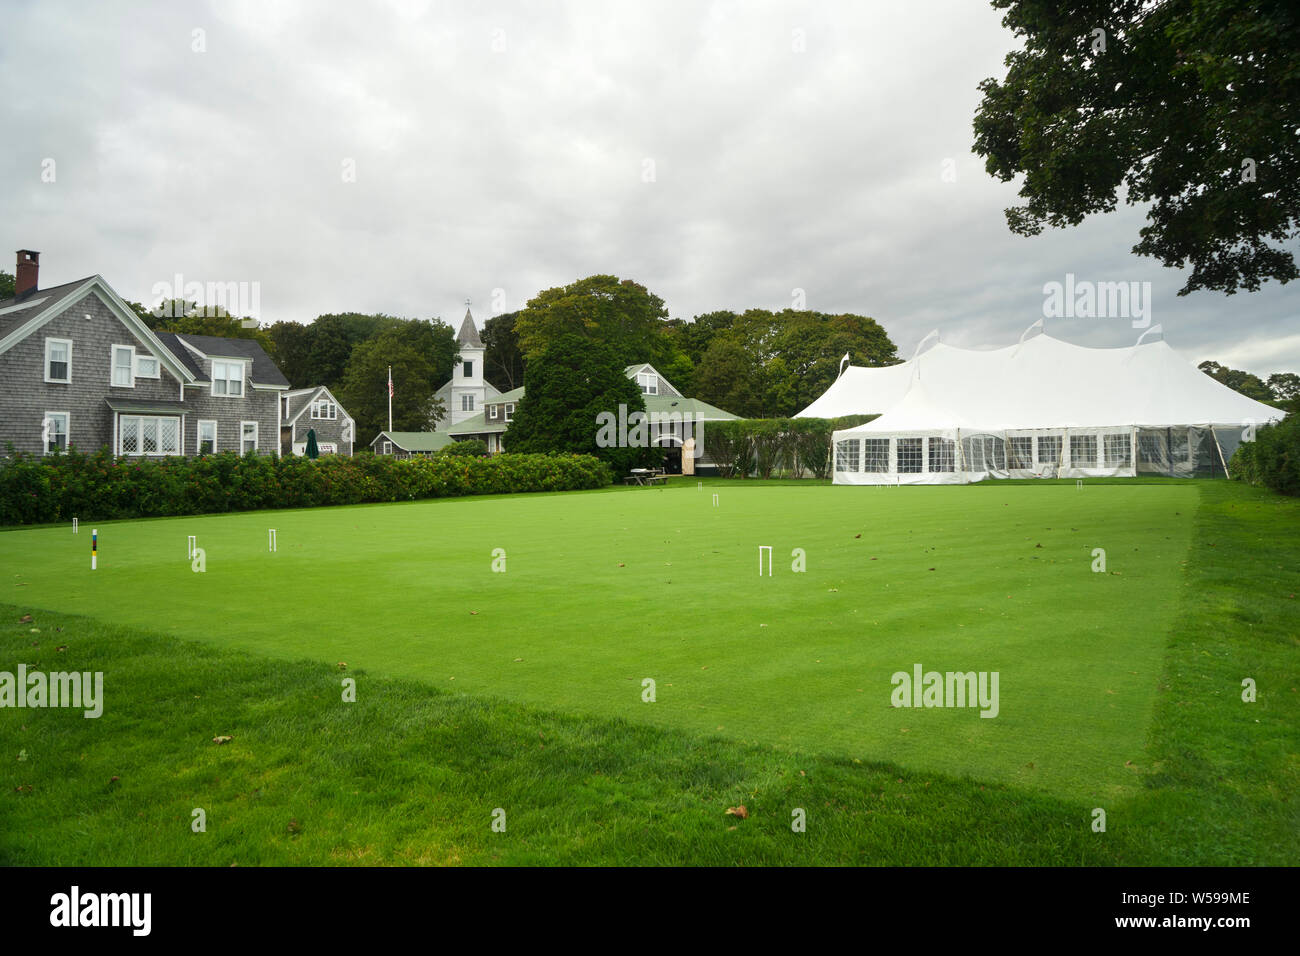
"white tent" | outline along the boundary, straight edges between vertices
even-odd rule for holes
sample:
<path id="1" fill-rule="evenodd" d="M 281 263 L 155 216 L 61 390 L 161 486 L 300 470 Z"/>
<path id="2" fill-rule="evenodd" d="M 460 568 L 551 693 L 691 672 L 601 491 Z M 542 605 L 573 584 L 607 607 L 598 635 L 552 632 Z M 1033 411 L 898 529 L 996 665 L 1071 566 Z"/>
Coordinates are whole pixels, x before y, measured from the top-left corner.
<path id="1" fill-rule="evenodd" d="M 836 484 L 960 483 L 998 477 L 1135 475 L 1139 472 L 1184 475 L 1225 472 L 1228 457 L 1253 426 L 1281 417 L 1281 412 L 1221 385 L 1178 356 L 1162 339 L 1119 349 L 1088 349 L 1040 334 L 1007 348 L 989 351 L 966 350 L 940 344 L 900 365 L 886 368 L 850 368 L 799 417 L 820 417 L 879 412 L 881 417 L 863 426 L 834 432 Z"/>

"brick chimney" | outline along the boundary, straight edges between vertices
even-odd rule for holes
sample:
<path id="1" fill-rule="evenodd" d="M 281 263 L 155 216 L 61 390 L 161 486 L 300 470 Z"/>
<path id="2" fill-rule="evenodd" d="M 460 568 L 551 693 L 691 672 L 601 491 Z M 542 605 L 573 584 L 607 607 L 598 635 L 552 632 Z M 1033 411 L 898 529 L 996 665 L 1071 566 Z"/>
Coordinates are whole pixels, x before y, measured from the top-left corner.
<path id="1" fill-rule="evenodd" d="M 28 250 L 17 250 L 17 259 L 15 297 L 20 298 L 29 293 L 36 291 L 38 286 L 39 262 L 39 252 Z"/>

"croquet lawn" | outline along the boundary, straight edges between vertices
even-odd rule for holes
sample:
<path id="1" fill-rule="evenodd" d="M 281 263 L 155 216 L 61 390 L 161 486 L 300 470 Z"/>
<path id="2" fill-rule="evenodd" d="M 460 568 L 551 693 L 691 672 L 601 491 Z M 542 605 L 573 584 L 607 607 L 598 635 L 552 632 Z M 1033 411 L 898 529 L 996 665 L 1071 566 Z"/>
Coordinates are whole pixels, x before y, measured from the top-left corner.
<path id="1" fill-rule="evenodd" d="M 344 664 L 364 698 L 368 677 L 407 679 L 448 692 L 716 737 L 739 744 L 874 762 L 984 781 L 1096 805 L 1137 791 L 1166 648 L 1187 589 L 1185 577 L 1200 489 L 1185 483 L 1049 483 L 888 489 L 687 480 L 666 488 L 460 499 L 325 509 L 98 523 L 98 570 L 90 571 L 90 522 L 0 532 L 3 601 L 25 609 L 46 609 L 264 657 Z M 998 673 L 997 717 L 983 718 L 979 707 L 894 708 L 892 674 L 924 670 Z M 114 721 L 116 673 L 105 671 L 105 727 Z M 186 554 L 189 534 L 203 551 L 206 570 L 196 572 Z M 771 573 L 759 564 L 759 546 L 771 546 Z M 272 526 L 279 548 L 267 550 Z"/>

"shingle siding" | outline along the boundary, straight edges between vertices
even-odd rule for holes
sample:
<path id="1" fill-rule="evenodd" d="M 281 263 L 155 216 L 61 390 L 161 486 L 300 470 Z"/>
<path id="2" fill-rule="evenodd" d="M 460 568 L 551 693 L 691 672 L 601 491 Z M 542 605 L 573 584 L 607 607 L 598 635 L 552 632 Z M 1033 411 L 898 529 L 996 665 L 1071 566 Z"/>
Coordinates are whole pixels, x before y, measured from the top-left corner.
<path id="1" fill-rule="evenodd" d="M 41 426 L 46 411 L 69 412 L 69 444 L 88 452 L 112 443 L 113 414 L 105 400 L 109 398 L 178 402 L 180 398 L 179 382 L 160 362 L 160 379 L 136 379 L 135 388 L 111 386 L 111 345 L 133 345 L 139 355 L 149 351 L 93 291 L 0 355 L 0 446 L 11 441 L 18 452 L 41 453 Z M 46 383 L 45 378 L 45 341 L 51 337 L 72 340 L 71 384 Z M 193 452 L 187 441 L 185 451 Z"/>
<path id="2" fill-rule="evenodd" d="M 119 400 L 183 403 L 181 452 L 187 456 L 197 453 L 198 420 L 211 419 L 218 421 L 218 450 L 239 450 L 241 420 L 256 420 L 259 424 L 259 453 L 270 454 L 278 449 L 277 412 L 280 391 L 245 387 L 245 396 L 234 398 L 211 396 L 208 385 L 185 387 L 183 399 L 180 382 L 160 360 L 159 379 L 135 378 L 135 387 L 118 387 L 111 384 L 112 345 L 134 346 L 137 355 L 153 353 L 93 290 L 83 298 L 63 308 L 58 315 L 0 355 L 0 454 L 5 442 L 12 442 L 16 451 L 40 454 L 42 424 L 46 411 L 69 413 L 69 445 L 86 452 L 106 446 L 114 451 L 113 415 L 107 400 Z M 51 337 L 72 340 L 71 384 L 46 383 L 45 378 L 45 341 Z"/>

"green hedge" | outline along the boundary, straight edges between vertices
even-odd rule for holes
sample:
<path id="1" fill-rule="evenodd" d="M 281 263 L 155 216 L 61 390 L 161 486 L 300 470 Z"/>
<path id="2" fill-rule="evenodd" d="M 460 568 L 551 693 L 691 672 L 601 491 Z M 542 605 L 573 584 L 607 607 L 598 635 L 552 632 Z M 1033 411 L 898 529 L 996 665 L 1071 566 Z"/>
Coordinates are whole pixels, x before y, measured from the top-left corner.
<path id="1" fill-rule="evenodd" d="M 1229 473 L 1235 479 L 1262 486 L 1286 495 L 1300 496 L 1300 400 L 1294 400 L 1288 408 L 1288 415 L 1281 422 L 1259 427 L 1254 442 L 1242 442 L 1229 461 Z"/>
<path id="2" fill-rule="evenodd" d="M 453 442 L 436 451 L 434 456 L 473 456 L 482 457 L 488 454 L 487 444 L 481 439 L 471 439 Z"/>
<path id="3" fill-rule="evenodd" d="M 353 457 L 329 456 L 313 461 L 304 457 L 240 456 L 233 452 L 193 458 L 114 458 L 105 449 L 89 455 L 76 452 L 42 457 L 12 453 L 0 463 L 0 525 L 37 524 L 71 519 L 94 520 L 231 512 L 270 508 L 293 508 L 485 494 L 570 490 L 601 487 L 613 483 L 609 467 L 590 455 L 504 455 L 490 457 L 438 456 L 403 459 L 366 453 Z"/>
<path id="4" fill-rule="evenodd" d="M 872 420 L 876 415 L 853 415 L 830 419 L 799 418 L 795 419 L 751 419 L 709 423 L 704 429 L 704 449 L 723 477 L 748 477 L 771 478 L 774 473 L 800 477 L 809 472 L 817 479 L 829 479 L 832 467 L 831 437 L 834 430 L 852 427 Z"/>

